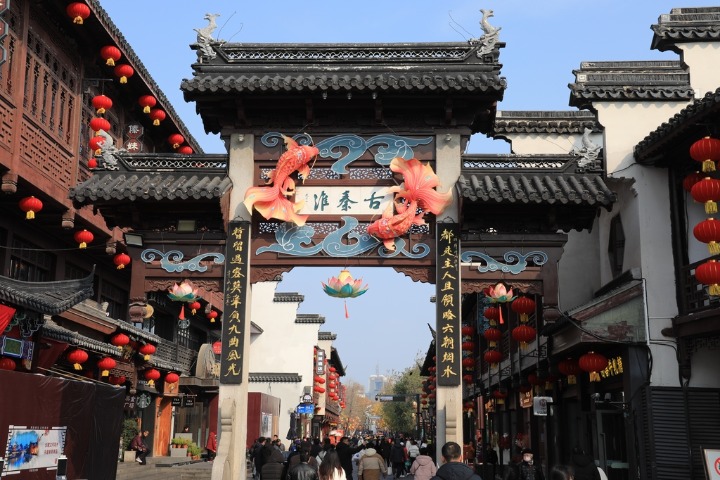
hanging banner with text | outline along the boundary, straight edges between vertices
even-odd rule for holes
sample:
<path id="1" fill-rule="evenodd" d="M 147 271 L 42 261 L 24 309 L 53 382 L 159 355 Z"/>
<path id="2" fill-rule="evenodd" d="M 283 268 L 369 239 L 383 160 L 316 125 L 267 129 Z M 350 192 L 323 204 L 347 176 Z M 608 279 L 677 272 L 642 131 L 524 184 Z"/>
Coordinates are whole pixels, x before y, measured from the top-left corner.
<path id="1" fill-rule="evenodd" d="M 224 290 L 224 310 L 222 322 L 222 339 L 220 383 L 225 384 L 242 384 L 242 370 L 245 329 L 246 323 L 246 296 L 249 286 L 249 259 L 250 235 L 250 223 L 234 221 L 228 225 L 229 236 L 227 240 L 226 251 Z"/>
<path id="2" fill-rule="evenodd" d="M 436 358 L 437 367 L 436 374 L 437 386 L 458 386 L 461 382 L 461 316 L 460 309 L 461 305 L 459 247 L 460 224 L 454 223 L 437 223 L 437 230 L 436 297 L 437 301 Z"/>

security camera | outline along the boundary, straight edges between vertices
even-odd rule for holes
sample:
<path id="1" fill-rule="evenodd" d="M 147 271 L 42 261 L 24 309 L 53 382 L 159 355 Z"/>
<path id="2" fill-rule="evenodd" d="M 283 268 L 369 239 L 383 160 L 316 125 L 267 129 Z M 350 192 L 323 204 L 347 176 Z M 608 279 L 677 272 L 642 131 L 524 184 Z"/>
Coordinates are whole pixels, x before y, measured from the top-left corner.
<path id="1" fill-rule="evenodd" d="M 595 401 L 596 402 L 600 401 L 601 397 L 600 393 L 595 393 L 591 394 L 591 399 Z"/>

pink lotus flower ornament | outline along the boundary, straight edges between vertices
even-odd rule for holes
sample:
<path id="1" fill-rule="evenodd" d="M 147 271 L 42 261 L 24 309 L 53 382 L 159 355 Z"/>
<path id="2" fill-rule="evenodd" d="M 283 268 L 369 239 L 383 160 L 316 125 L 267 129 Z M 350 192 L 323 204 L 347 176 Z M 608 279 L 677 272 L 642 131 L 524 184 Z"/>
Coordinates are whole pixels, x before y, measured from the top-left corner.
<path id="1" fill-rule="evenodd" d="M 483 291 L 484 293 L 491 303 L 505 303 L 510 302 L 514 299 L 513 292 L 512 288 L 506 289 L 505 284 L 499 283 L 494 286 L 488 288 Z"/>
<path id="2" fill-rule="evenodd" d="M 321 281 L 324 290 L 326 294 L 332 297 L 345 299 L 358 297 L 366 292 L 368 288 L 368 285 L 362 286 L 362 279 L 354 280 L 348 269 L 343 269 L 337 277 L 332 277 L 329 279 L 327 284 Z M 347 305 L 345 305 L 345 317 L 349 319 L 349 314 L 347 309 Z"/>
<path id="3" fill-rule="evenodd" d="M 179 284 L 174 284 L 172 288 L 168 289 L 168 297 L 173 301 L 192 302 L 200 298 L 197 294 L 197 289 L 193 289 L 192 285 L 186 281 L 184 281 Z"/>

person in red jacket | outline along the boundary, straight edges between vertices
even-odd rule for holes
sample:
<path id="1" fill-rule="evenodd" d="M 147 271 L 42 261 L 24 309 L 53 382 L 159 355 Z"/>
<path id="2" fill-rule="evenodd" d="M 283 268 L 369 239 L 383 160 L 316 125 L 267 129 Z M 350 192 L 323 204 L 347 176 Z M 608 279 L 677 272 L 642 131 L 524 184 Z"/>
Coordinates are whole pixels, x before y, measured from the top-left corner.
<path id="1" fill-rule="evenodd" d="M 209 434 L 206 444 L 206 448 L 208 456 L 208 460 L 211 461 L 215 458 L 217 450 L 217 440 L 216 433 L 212 430 Z"/>

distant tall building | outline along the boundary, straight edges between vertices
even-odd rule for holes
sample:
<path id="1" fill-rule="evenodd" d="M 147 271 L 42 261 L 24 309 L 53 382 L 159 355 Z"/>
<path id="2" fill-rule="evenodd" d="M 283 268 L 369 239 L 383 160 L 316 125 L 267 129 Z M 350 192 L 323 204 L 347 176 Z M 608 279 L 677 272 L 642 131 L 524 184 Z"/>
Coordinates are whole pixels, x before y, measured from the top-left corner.
<path id="1" fill-rule="evenodd" d="M 376 395 L 380 393 L 383 389 L 387 381 L 386 376 L 375 373 L 377 374 L 369 376 L 368 398 L 374 399 Z"/>

